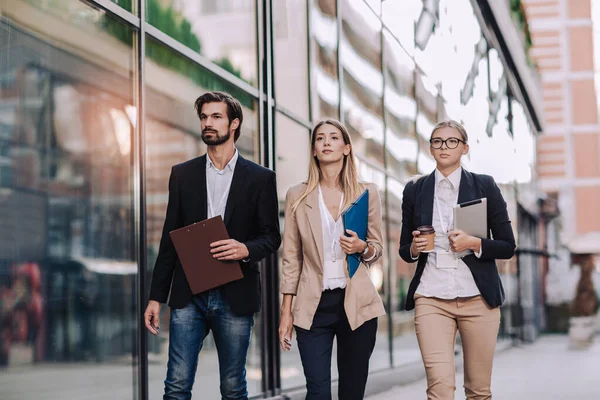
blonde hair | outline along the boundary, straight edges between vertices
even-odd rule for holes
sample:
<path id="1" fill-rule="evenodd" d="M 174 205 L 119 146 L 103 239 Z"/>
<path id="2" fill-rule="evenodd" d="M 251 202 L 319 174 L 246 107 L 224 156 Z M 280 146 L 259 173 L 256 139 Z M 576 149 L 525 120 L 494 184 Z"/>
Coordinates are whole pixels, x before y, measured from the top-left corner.
<path id="1" fill-rule="evenodd" d="M 463 125 L 458 122 L 454 120 L 446 120 L 438 123 L 433 129 L 431 133 L 430 138 L 431 139 L 436 131 L 443 128 L 452 128 L 456 130 L 461 134 L 462 138 L 462 139 L 466 144 L 468 141 L 468 136 L 466 130 Z"/>
<path id="2" fill-rule="evenodd" d="M 338 181 L 344 196 L 344 200 L 343 209 L 349 206 L 364 190 L 364 184 L 359 181 L 350 135 L 346 127 L 340 122 L 334 119 L 328 118 L 320 121 L 316 124 L 311 133 L 311 150 L 307 184 L 301 196 L 297 199 L 291 210 L 295 212 L 300 203 L 314 190 L 316 189 L 322 176 L 320 166 L 317 157 L 313 155 L 316 138 L 316 133 L 319 128 L 326 124 L 330 125 L 338 129 L 341 133 L 345 144 L 350 146 L 350 150 L 349 154 L 344 156 L 343 165 L 338 177 Z"/>

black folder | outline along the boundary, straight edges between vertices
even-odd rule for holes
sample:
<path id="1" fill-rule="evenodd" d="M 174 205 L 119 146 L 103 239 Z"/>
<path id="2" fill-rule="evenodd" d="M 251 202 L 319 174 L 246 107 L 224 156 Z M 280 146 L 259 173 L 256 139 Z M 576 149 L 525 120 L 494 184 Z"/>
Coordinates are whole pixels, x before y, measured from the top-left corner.
<path id="1" fill-rule="evenodd" d="M 220 261 L 214 258 L 211 249 L 210 244 L 216 241 L 230 239 L 221 215 L 215 217 L 205 220 L 171 231 L 170 236 L 182 266 L 192 293 L 197 294 L 239 279 L 244 278 L 238 261 Z"/>

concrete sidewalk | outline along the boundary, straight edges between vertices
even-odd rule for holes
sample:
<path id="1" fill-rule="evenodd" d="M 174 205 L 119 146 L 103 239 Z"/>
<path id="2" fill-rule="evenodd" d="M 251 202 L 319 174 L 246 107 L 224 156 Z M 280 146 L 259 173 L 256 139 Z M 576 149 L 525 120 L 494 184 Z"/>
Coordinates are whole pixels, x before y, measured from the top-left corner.
<path id="1" fill-rule="evenodd" d="M 492 383 L 493 399 L 528 400 L 600 400 L 600 337 L 596 338 L 595 344 L 587 350 L 570 350 L 567 335 L 540 337 L 535 343 L 512 348 L 497 354 L 494 365 L 494 373 Z M 397 387 L 389 391 L 368 397 L 367 400 L 414 400 L 425 399 L 426 381 L 423 379 L 409 385 Z M 456 400 L 464 400 L 462 367 L 456 377 Z"/>

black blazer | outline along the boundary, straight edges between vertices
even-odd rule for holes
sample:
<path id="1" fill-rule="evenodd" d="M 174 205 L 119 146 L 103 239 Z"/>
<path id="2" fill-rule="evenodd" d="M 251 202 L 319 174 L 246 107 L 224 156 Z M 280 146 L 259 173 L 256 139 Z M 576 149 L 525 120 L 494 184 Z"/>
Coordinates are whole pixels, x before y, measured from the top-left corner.
<path id="1" fill-rule="evenodd" d="M 478 259 L 473 253 L 466 256 L 462 259 L 472 272 L 475 282 L 484 299 L 491 308 L 499 307 L 503 302 L 505 297 L 503 288 L 495 262 L 496 259 L 510 259 L 514 254 L 516 246 L 514 236 L 508 215 L 506 205 L 499 188 L 491 176 L 468 172 L 463 168 L 459 190 L 458 203 L 485 197 L 487 198 L 488 239 L 482 239 L 482 256 Z M 414 262 L 410 254 L 410 246 L 412 242 L 412 233 L 419 225 L 432 225 L 432 219 L 434 198 L 435 172 L 410 182 L 406 185 L 403 193 L 402 214 L 403 219 L 399 252 L 402 259 L 409 263 Z M 421 253 L 415 274 L 410 284 L 406 302 L 405 309 L 410 310 L 414 308 L 414 294 L 418 286 L 427 261 L 428 253 Z M 490 231 L 493 236 L 491 240 Z"/>
<path id="2" fill-rule="evenodd" d="M 223 286 L 225 298 L 234 313 L 238 315 L 250 315 L 260 310 L 261 300 L 261 289 L 258 262 L 277 250 L 281 242 L 275 172 L 245 159 L 240 155 L 237 161 L 226 206 L 224 221 L 230 237 L 244 243 L 249 251 L 249 262 L 240 262 L 244 277 Z M 165 221 L 157 259 L 154 268 L 150 293 L 150 299 L 165 303 L 170 295 L 169 304 L 172 308 L 181 308 L 187 305 L 193 296 L 169 235 L 169 231 L 207 219 L 206 176 L 206 155 L 202 156 L 172 167 L 169 183 L 169 197 Z"/>

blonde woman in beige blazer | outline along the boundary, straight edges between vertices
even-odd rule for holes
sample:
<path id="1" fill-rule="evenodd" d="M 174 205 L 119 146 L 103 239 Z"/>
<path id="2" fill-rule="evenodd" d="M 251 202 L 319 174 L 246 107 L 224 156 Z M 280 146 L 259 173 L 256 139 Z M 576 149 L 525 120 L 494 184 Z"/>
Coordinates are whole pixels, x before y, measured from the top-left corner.
<path id="1" fill-rule="evenodd" d="M 338 120 L 326 119 L 317 124 L 311 134 L 312 153 L 308 181 L 291 188 L 286 198 L 281 291 L 283 298 L 279 334 L 281 347 L 285 351 L 291 348 L 292 328 L 295 326 L 297 341 L 307 384 L 307 399 L 331 399 L 331 363 L 333 340 L 337 339 L 337 360 L 339 375 L 339 398 L 343 400 L 363 399 L 368 374 L 369 360 L 375 344 L 378 317 L 385 314 L 383 303 L 370 278 L 368 267 L 379 259 L 382 253 L 381 214 L 380 198 L 375 185 L 359 182 L 349 132 Z M 367 241 L 363 241 L 352 231 L 344 231 L 341 214 L 365 189 L 369 190 L 369 207 Z M 364 261 L 351 279 L 348 274 L 346 254 L 359 253 Z"/>

